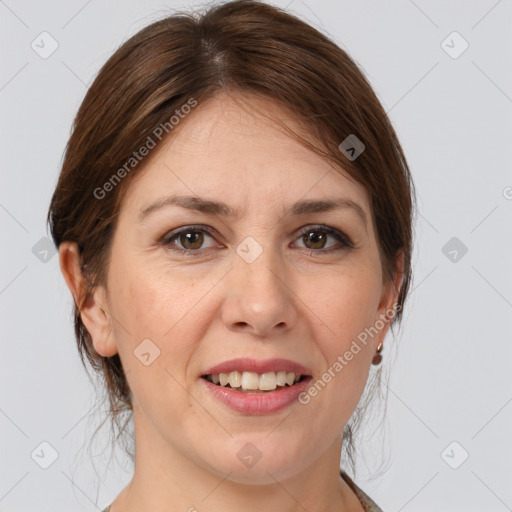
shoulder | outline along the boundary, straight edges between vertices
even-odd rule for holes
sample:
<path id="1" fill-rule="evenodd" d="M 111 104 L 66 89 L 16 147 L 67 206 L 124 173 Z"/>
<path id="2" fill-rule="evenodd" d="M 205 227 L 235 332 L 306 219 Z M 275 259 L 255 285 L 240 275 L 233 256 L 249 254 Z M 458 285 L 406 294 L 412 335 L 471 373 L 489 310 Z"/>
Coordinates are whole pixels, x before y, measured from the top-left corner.
<path id="1" fill-rule="evenodd" d="M 383 512 L 381 508 L 361 489 L 355 484 L 348 474 L 341 470 L 340 471 L 341 476 L 353 491 L 363 506 L 365 512 Z M 109 505 L 101 512 L 110 512 L 110 505 Z"/>
<path id="2" fill-rule="evenodd" d="M 349 486 L 356 495 L 359 500 L 364 508 L 365 512 L 383 512 L 381 508 L 361 489 L 354 482 L 349 475 L 342 470 L 340 470 L 340 474 L 343 479 Z"/>

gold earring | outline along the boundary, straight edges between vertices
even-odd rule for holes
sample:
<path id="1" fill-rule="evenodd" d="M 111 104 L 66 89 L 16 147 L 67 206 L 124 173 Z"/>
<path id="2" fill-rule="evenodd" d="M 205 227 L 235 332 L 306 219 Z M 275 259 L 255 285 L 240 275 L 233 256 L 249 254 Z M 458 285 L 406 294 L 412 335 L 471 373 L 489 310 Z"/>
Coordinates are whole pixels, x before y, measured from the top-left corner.
<path id="1" fill-rule="evenodd" d="M 381 352 L 383 347 L 383 343 L 381 342 L 380 342 L 376 350 L 376 352 L 372 360 L 372 364 L 374 365 L 378 365 L 381 363 L 382 359 L 382 357 Z"/>

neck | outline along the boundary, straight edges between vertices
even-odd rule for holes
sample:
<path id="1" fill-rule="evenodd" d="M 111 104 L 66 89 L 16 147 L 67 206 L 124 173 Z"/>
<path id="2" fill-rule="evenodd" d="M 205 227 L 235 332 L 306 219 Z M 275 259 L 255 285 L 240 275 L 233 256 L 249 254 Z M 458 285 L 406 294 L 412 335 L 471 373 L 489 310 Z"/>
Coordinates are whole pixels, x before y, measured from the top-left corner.
<path id="1" fill-rule="evenodd" d="M 219 474 L 213 466 L 207 466 L 203 460 L 192 460 L 191 454 L 184 454 L 178 446 L 174 446 L 146 426 L 140 414 L 134 411 L 136 447 L 134 476 L 112 504 L 110 512 L 168 512 L 169 508 L 190 512 L 241 512 L 259 512 L 263 510 L 279 510 L 283 512 L 303 512 L 307 510 L 320 510 L 328 512 L 353 511 L 363 511 L 360 502 L 347 484 L 340 476 L 339 464 L 342 444 L 341 436 L 336 438 L 319 457 L 301 470 L 275 475 L 263 470 L 258 473 L 257 483 L 238 474 L 236 466 L 231 473 Z"/>

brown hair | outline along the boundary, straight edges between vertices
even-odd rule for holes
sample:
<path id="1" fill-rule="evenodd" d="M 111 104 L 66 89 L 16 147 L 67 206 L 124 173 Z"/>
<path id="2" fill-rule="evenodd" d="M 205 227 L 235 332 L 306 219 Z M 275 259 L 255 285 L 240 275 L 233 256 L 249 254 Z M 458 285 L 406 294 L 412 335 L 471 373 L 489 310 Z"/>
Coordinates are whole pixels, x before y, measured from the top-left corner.
<path id="1" fill-rule="evenodd" d="M 118 354 L 107 358 L 96 353 L 80 316 L 80 306 L 95 287 L 106 282 L 112 238 L 121 201 L 128 184 L 143 165 L 122 174 L 124 178 L 99 199 L 97 190 L 114 177 L 139 148 L 191 98 L 200 103 L 220 92 L 236 91 L 260 96 L 278 102 L 304 124 L 316 145 L 292 133 L 306 146 L 345 169 L 350 176 L 365 187 L 369 195 L 385 281 L 389 282 L 396 270 L 395 258 L 399 250 L 404 254 L 403 278 L 393 324 L 400 321 L 411 278 L 412 233 L 414 190 L 407 163 L 391 123 L 363 73 L 345 51 L 321 33 L 293 15 L 259 1 L 239 0 L 212 7 L 200 14 L 180 12 L 150 24 L 125 42 L 105 63 L 87 92 L 75 118 L 58 182 L 49 207 L 48 222 L 57 248 L 63 241 L 76 242 L 80 253 L 81 267 L 86 283 L 82 296 L 74 311 L 75 332 L 82 363 L 87 359 L 94 370 L 103 377 L 107 392 L 112 426 L 124 430 L 117 421 L 119 416 L 132 410 L 130 392 Z M 359 408 L 344 429 L 344 450 L 354 473 L 354 447 L 352 438 L 363 415 Z M 350 135 L 355 135 L 366 147 L 355 160 L 337 147 Z"/>

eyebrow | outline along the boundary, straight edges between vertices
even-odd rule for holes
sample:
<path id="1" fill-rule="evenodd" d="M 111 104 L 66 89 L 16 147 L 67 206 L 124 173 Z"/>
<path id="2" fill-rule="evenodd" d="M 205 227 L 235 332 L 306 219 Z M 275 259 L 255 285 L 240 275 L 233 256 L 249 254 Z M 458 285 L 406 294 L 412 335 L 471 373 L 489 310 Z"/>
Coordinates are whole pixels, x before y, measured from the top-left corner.
<path id="1" fill-rule="evenodd" d="M 171 195 L 158 200 L 146 207 L 141 209 L 139 216 L 139 222 L 143 222 L 147 217 L 158 210 L 171 206 L 179 206 L 186 209 L 203 213 L 209 215 L 226 217 L 235 219 L 240 218 L 240 211 L 232 208 L 223 202 L 210 200 L 195 196 Z M 356 212 L 367 229 L 368 219 L 366 213 L 358 203 L 346 198 L 327 198 L 319 200 L 302 200 L 295 203 L 289 208 L 292 215 L 304 215 L 314 213 L 332 211 L 338 209 L 350 209 Z"/>

